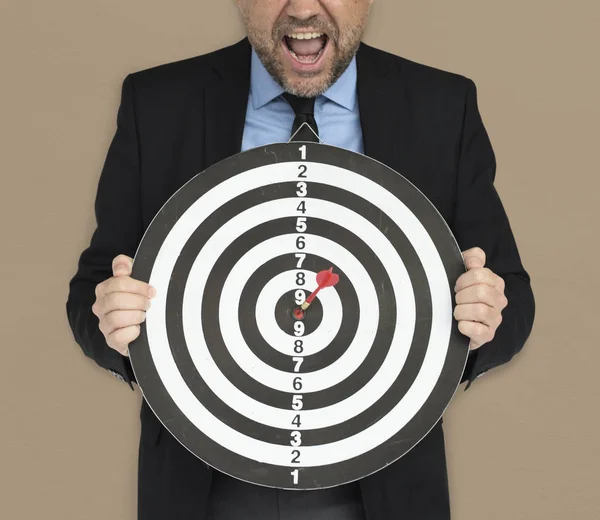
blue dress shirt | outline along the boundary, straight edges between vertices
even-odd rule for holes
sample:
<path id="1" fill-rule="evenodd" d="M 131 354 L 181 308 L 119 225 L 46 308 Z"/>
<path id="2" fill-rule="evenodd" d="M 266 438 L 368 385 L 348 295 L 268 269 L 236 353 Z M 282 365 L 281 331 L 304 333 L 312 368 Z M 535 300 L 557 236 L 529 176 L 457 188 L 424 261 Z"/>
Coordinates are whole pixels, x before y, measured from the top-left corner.
<path id="1" fill-rule="evenodd" d="M 241 151 L 270 144 L 289 141 L 295 115 L 290 105 L 281 95 L 285 90 L 270 76 L 253 49 L 251 57 L 251 67 L 250 90 Z M 356 61 L 355 57 L 340 78 L 322 95 L 316 98 L 314 113 L 319 131 L 321 142 L 364 154 L 356 87 L 357 77 Z"/>

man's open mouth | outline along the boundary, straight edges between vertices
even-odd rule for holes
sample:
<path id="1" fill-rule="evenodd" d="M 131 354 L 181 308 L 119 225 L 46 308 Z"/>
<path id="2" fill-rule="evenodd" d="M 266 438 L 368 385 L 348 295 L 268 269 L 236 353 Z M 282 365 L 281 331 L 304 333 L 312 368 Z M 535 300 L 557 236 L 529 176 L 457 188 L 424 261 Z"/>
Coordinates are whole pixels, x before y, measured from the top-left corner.
<path id="1" fill-rule="evenodd" d="M 325 33 L 311 32 L 299 32 L 289 34 L 284 36 L 284 42 L 291 54 L 298 62 L 306 64 L 311 64 L 316 62 L 323 52 L 328 42 L 328 37 Z"/>

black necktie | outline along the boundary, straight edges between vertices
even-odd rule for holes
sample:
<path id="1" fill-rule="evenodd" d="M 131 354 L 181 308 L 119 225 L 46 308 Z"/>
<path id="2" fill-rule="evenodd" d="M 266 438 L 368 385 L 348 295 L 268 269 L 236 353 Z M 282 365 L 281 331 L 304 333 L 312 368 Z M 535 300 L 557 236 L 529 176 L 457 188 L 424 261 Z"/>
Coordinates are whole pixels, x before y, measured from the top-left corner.
<path id="1" fill-rule="evenodd" d="M 293 109 L 296 115 L 293 125 L 291 135 L 294 141 L 300 141 L 319 142 L 318 135 L 318 128 L 314 116 L 314 110 L 315 98 L 301 98 L 284 92 L 283 96 L 288 102 Z M 300 128 L 306 122 L 312 129 L 312 130 L 305 125 Z"/>

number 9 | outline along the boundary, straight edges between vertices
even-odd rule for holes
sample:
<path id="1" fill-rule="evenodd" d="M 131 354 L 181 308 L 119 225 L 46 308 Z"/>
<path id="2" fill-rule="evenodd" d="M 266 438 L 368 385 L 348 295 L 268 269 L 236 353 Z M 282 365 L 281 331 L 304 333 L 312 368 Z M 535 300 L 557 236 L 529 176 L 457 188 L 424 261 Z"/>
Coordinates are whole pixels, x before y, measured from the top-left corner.
<path id="1" fill-rule="evenodd" d="M 304 323 L 301 321 L 295 321 L 294 324 L 294 334 L 297 336 L 301 336 L 304 334 L 305 328 Z"/>
<path id="2" fill-rule="evenodd" d="M 304 302 L 306 298 L 305 293 L 303 290 L 299 289 L 295 291 L 295 300 L 296 304 L 300 305 Z"/>

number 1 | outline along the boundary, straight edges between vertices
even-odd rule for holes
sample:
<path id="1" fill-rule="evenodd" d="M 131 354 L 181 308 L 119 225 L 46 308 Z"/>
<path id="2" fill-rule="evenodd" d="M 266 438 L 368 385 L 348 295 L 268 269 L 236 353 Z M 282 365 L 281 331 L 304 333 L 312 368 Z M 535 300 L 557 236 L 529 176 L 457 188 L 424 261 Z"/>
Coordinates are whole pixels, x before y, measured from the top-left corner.
<path id="1" fill-rule="evenodd" d="M 299 149 L 301 153 L 301 158 L 302 160 L 306 160 L 306 145 L 303 145 L 299 147 Z"/>

